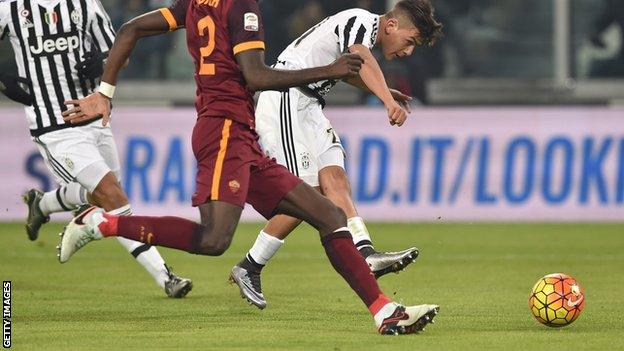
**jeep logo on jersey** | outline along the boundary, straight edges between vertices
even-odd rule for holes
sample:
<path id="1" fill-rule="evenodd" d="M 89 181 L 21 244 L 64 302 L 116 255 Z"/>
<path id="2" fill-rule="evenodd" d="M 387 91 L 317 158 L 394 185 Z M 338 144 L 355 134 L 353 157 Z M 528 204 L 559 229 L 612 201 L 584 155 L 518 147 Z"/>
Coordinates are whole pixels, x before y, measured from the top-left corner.
<path id="1" fill-rule="evenodd" d="M 29 48 L 33 56 L 49 56 L 68 52 L 72 52 L 80 46 L 80 41 L 78 33 L 74 31 L 74 32 L 63 33 L 54 35 L 49 35 L 44 37 L 40 36 L 29 38 Z"/>

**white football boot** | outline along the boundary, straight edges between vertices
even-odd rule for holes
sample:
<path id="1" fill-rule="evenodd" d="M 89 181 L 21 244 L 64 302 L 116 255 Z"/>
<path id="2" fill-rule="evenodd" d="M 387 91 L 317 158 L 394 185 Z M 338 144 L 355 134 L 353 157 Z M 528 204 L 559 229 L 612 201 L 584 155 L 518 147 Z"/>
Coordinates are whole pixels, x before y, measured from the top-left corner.
<path id="1" fill-rule="evenodd" d="M 403 306 L 393 302 L 383 307 L 374 317 L 378 330 L 381 334 L 388 335 L 410 334 L 424 331 L 427 324 L 434 323 L 434 318 L 439 312 L 439 305 L 431 305 Z"/>
<path id="2" fill-rule="evenodd" d="M 97 228 L 98 224 L 106 220 L 103 215 L 104 210 L 100 208 L 92 207 L 81 213 L 68 224 L 60 235 L 61 239 L 60 243 L 57 247 L 58 253 L 57 255 L 60 263 L 64 263 L 68 261 L 70 257 L 88 243 L 94 240 L 99 240 L 103 237 Z"/>

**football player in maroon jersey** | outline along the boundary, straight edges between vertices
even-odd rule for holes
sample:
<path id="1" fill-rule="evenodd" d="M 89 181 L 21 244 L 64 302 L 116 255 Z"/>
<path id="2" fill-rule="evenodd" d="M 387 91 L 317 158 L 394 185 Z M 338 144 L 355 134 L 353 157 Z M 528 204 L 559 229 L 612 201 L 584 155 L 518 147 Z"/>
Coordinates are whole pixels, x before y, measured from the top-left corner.
<path id="1" fill-rule="evenodd" d="M 438 305 L 402 306 L 393 302 L 381 292 L 371 271 L 353 244 L 344 212 L 273 160 L 265 156 L 258 143 L 254 127 L 253 91 L 281 89 L 327 79 L 341 79 L 356 75 L 363 61 L 357 54 L 345 54 L 329 66 L 293 71 L 271 69 L 264 64 L 264 32 L 257 0 L 177 0 L 169 7 L 140 16 L 121 27 L 109 56 L 99 91 L 83 99 L 66 102 L 73 106 L 63 115 L 69 122 L 78 123 L 102 115 L 106 124 L 110 115 L 110 105 L 119 73 L 139 38 L 186 27 L 188 50 L 195 61 L 197 92 L 196 109 L 199 116 L 191 139 L 198 167 L 193 205 L 200 209 L 201 224 L 177 217 L 123 217 L 111 216 L 96 208 L 85 211 L 69 223 L 63 234 L 59 250 L 59 260 L 64 263 L 78 250 L 91 241 L 112 236 L 119 236 L 159 246 L 164 246 L 202 255 L 219 256 L 229 247 L 246 201 L 267 219 L 277 214 L 285 214 L 304 220 L 318 230 L 326 253 L 332 265 L 364 302 L 373 316 L 379 332 L 383 334 L 407 334 L 422 330 L 438 312 Z"/>

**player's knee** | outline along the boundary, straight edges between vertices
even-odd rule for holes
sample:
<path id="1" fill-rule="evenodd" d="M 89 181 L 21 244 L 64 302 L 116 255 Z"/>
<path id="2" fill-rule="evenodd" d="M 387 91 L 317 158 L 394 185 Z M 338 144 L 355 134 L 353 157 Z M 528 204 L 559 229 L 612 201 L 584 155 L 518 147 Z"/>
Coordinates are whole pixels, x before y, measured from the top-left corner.
<path id="1" fill-rule="evenodd" d="M 229 242 L 220 242 L 212 248 L 212 256 L 220 256 L 224 254 L 227 250 L 229 248 L 230 244 Z"/>
<path id="2" fill-rule="evenodd" d="M 100 182 L 92 193 L 95 197 L 102 198 L 104 197 L 110 199 L 122 197 L 124 194 L 120 187 L 119 187 L 114 184 Z"/>
<path id="3" fill-rule="evenodd" d="M 198 246 L 197 250 L 196 250 L 198 254 L 212 256 L 221 256 L 227 251 L 230 246 L 233 236 L 234 232 L 215 232 L 214 229 L 206 225 L 202 233 L 202 237 Z"/>
<path id="4" fill-rule="evenodd" d="M 224 254 L 228 249 L 230 245 L 230 241 L 220 241 L 216 242 L 203 245 L 200 248 L 200 253 L 204 255 L 213 256 L 220 256 Z"/>

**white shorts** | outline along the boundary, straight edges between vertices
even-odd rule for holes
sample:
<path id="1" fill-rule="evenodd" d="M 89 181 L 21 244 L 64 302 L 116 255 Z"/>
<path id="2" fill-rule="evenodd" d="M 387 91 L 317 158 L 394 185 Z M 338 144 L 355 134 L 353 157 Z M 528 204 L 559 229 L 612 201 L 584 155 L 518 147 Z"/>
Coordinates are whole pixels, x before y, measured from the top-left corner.
<path id="1" fill-rule="evenodd" d="M 86 126 L 64 129 L 44 134 L 33 139 L 37 144 L 40 152 L 48 168 L 59 184 L 64 185 L 74 182 L 79 183 L 90 192 L 94 191 L 105 175 L 112 171 L 119 180 L 120 163 L 111 127 L 101 127 L 101 120 Z"/>
<path id="2" fill-rule="evenodd" d="M 344 169 L 344 163 L 345 153 L 339 138 L 328 120 L 323 113 L 321 105 L 314 99 L 308 97 L 295 88 L 293 88 L 286 92 L 266 91 L 260 94 L 255 114 L 256 130 L 260 138 L 260 143 L 267 155 L 276 159 L 278 163 L 284 165 L 293 173 L 311 186 L 319 186 L 318 172 L 322 169 L 329 166 L 338 166 Z"/>

